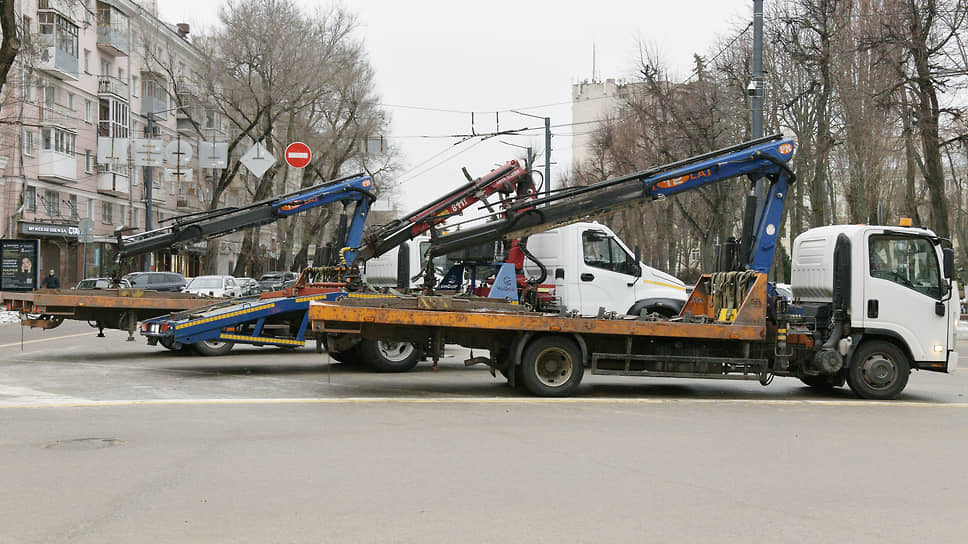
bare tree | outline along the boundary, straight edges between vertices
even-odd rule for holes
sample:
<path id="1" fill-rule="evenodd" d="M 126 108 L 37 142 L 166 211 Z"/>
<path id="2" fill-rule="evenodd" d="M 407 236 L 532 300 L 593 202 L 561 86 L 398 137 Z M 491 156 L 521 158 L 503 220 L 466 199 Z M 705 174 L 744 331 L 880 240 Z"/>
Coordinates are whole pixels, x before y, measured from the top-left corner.
<path id="1" fill-rule="evenodd" d="M 228 143 L 230 163 L 215 182 L 210 200 L 210 207 L 216 207 L 226 190 L 234 183 L 244 186 L 250 199 L 258 201 L 284 190 L 284 182 L 290 176 L 287 165 L 277 163 L 259 179 L 242 171 L 239 150 L 260 141 L 277 156 L 292 139 L 309 140 L 318 152 L 297 183 L 305 187 L 317 181 L 317 175 L 327 179 L 337 176 L 352 163 L 363 166 L 359 148 L 359 135 L 382 128 L 386 122 L 372 94 L 372 75 L 362 44 L 353 38 L 356 25 L 354 17 L 341 8 L 309 14 L 284 0 L 239 0 L 228 2 L 220 12 L 221 27 L 207 39 L 199 40 L 210 64 L 206 72 L 217 76 L 207 85 L 215 107 L 230 123 L 233 132 Z M 246 232 L 234 273 L 238 275 L 256 275 L 262 268 L 258 229 Z M 299 220 L 286 220 L 280 227 L 283 240 L 288 240 Z M 325 223 L 331 215 L 326 212 L 318 212 L 310 219 Z M 308 243 L 300 251 L 304 256 Z"/>
<path id="2" fill-rule="evenodd" d="M 18 23 L 15 11 L 15 0 L 0 0 L 0 33 L 2 33 L 2 41 L 0 41 L 0 92 L 2 90 L 7 78 L 9 72 L 14 63 L 17 56 L 20 51 L 22 42 L 18 32 Z"/>

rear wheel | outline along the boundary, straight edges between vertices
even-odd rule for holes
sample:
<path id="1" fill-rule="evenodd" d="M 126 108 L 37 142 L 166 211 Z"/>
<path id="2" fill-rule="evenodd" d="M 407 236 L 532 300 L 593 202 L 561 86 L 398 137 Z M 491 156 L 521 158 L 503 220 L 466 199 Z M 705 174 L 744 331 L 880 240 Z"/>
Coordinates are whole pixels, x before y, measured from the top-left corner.
<path id="1" fill-rule="evenodd" d="M 405 342 L 363 340 L 355 347 L 358 351 L 361 361 L 371 369 L 377 372 L 402 372 L 411 370 L 417 365 L 422 356 L 421 351 L 412 344 Z"/>
<path id="2" fill-rule="evenodd" d="M 861 398 L 880 400 L 888 400 L 896 398 L 906 386 L 910 372 L 910 363 L 906 355 L 894 344 L 880 340 L 873 340 L 862 343 L 855 353 L 852 363 L 848 371 L 847 380 L 850 389 Z"/>
<path id="3" fill-rule="evenodd" d="M 324 345 L 330 357 L 337 362 L 349 365 L 358 365 L 361 360 L 358 350 L 358 344 L 349 349 L 344 351 L 335 351 L 330 348 L 329 343 L 324 340 Z"/>
<path id="4" fill-rule="evenodd" d="M 523 354 L 520 372 L 520 379 L 526 389 L 534 395 L 544 397 L 560 397 L 570 395 L 579 386 L 584 370 L 584 365 L 579 348 L 571 339 L 557 336 L 546 336 L 537 339 L 529 344 Z"/>
<path id="5" fill-rule="evenodd" d="M 830 376 L 823 375 L 819 376 L 801 376 L 800 379 L 803 383 L 810 387 L 819 391 L 830 391 L 842 384 L 842 382 L 838 383 L 835 376 Z"/>
<path id="6" fill-rule="evenodd" d="M 217 356 L 227 354 L 233 348 L 234 344 L 233 342 L 227 342 L 219 340 L 206 340 L 192 344 L 192 346 L 200 355 L 207 356 Z"/>
<path id="7" fill-rule="evenodd" d="M 181 345 L 177 348 L 174 347 L 175 343 L 174 338 L 170 337 L 163 337 L 159 339 L 159 344 L 165 348 L 169 350 L 176 351 L 181 351 L 185 346 Z"/>

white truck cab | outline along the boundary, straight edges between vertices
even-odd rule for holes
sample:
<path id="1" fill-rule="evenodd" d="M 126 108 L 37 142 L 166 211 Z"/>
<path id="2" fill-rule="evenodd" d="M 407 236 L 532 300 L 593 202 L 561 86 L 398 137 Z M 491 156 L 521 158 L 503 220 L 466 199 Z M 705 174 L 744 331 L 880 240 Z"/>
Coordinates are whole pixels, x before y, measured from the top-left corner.
<path id="1" fill-rule="evenodd" d="M 845 337 L 851 341 L 851 355 L 865 342 L 875 341 L 892 343 L 905 352 L 912 368 L 950 372 L 957 368 L 956 333 L 959 316 L 958 286 L 951 279 L 950 261 L 937 236 L 929 229 L 859 225 L 839 225 L 811 229 L 796 238 L 793 251 L 792 282 L 794 298 L 803 303 L 830 303 L 835 298 L 835 283 L 846 284 L 845 300 L 849 330 Z M 837 244 L 847 248 L 849 255 L 847 266 L 838 265 L 834 255 Z M 854 359 L 850 364 L 866 364 Z"/>
<path id="2" fill-rule="evenodd" d="M 607 226 L 594 222 L 579 222 L 528 236 L 526 247 L 547 269 L 546 283 L 553 283 L 562 307 L 568 310 L 578 310 L 582 316 L 595 316 L 602 307 L 606 311 L 635 315 L 652 312 L 670 316 L 678 314 L 687 298 L 684 283 L 675 277 L 636 261 L 634 254 Z M 536 264 L 528 260 L 525 264 L 525 270 L 531 277 L 541 273 Z"/>

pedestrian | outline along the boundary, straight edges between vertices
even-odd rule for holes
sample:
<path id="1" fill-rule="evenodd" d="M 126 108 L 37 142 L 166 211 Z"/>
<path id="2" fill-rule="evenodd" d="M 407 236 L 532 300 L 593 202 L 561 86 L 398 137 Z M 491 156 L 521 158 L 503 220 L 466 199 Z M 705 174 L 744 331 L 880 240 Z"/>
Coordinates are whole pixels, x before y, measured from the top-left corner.
<path id="1" fill-rule="evenodd" d="M 59 288 L 60 284 L 59 280 L 55 273 L 54 269 L 51 269 L 48 276 L 44 278 L 40 285 L 41 288 L 55 289 Z"/>

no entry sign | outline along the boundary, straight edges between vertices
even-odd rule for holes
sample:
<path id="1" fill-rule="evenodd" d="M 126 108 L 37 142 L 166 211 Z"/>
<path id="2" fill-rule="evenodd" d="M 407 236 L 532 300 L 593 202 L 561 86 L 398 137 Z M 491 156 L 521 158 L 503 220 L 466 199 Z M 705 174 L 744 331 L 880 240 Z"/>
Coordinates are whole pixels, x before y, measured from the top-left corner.
<path id="1" fill-rule="evenodd" d="M 312 155 L 309 146 L 301 142 L 293 142 L 286 147 L 285 154 L 285 160 L 292 168 L 302 168 L 308 165 L 311 160 Z"/>

